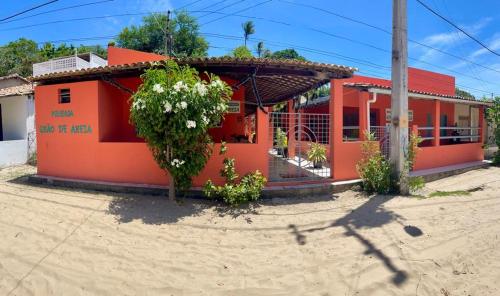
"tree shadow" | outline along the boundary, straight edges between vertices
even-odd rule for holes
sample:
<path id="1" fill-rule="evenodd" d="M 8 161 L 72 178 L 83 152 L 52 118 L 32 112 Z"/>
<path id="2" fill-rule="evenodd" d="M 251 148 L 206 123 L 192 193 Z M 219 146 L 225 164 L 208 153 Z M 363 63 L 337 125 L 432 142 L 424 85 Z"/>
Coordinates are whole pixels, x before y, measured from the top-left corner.
<path id="1" fill-rule="evenodd" d="M 128 223 L 135 220 L 139 220 L 146 224 L 158 225 L 179 222 L 183 217 L 194 216 L 198 216 L 204 211 L 214 206 L 207 202 L 201 200 L 179 199 L 176 201 L 170 201 L 164 196 L 127 195 L 114 195 L 108 207 L 107 213 L 116 217 L 117 222 L 122 223 Z"/>
<path id="2" fill-rule="evenodd" d="M 399 269 L 395 266 L 390 258 L 385 255 L 383 251 L 378 248 L 371 241 L 360 234 L 356 229 L 380 227 L 393 221 L 397 221 L 401 224 L 404 224 L 400 221 L 405 219 L 395 213 L 386 209 L 382 205 L 393 197 L 391 196 L 374 196 L 362 205 L 344 216 L 323 227 L 318 227 L 299 230 L 296 225 L 289 225 L 292 235 L 294 235 L 296 240 L 299 245 L 304 245 L 308 242 L 305 234 L 328 229 L 334 227 L 341 227 L 345 230 L 344 235 L 356 238 L 366 249 L 364 255 L 373 255 L 381 261 L 385 266 L 389 270 L 393 273 L 392 282 L 396 285 L 400 285 L 406 281 L 408 277 L 407 273 L 403 270 Z M 422 233 L 421 230 L 412 225 L 412 233 Z"/>

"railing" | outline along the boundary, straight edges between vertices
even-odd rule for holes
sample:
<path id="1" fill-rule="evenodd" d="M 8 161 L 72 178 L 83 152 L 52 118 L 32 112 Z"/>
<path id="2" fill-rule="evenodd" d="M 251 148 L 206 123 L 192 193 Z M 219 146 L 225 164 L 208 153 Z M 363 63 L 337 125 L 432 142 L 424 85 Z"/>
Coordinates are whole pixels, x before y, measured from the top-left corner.
<path id="1" fill-rule="evenodd" d="M 434 138 L 433 134 L 434 128 L 434 127 L 430 126 L 432 127 L 418 127 L 418 133 L 422 140 L 424 141 L 429 140 L 433 140 Z M 423 131 L 424 131 L 424 133 L 420 132 Z M 425 135 L 422 135 L 423 134 Z"/>
<path id="2" fill-rule="evenodd" d="M 94 54 L 90 54 L 90 62 L 89 62 L 77 56 L 66 57 L 64 58 L 55 59 L 40 63 L 33 64 L 33 76 L 38 76 L 51 73 L 55 73 L 59 72 L 76 70 L 88 68 L 92 68 L 107 65 L 107 61 Z"/>
<path id="3" fill-rule="evenodd" d="M 479 132 L 481 128 L 479 127 L 442 127 L 440 128 L 440 132 L 441 134 L 440 139 L 446 140 L 449 139 L 453 140 L 457 142 L 461 142 L 462 139 L 465 139 L 469 141 L 469 142 L 473 142 L 478 141 L 480 137 Z"/>
<path id="4" fill-rule="evenodd" d="M 474 142 L 479 140 L 480 136 L 479 132 L 481 128 L 479 127 L 440 127 L 439 130 L 440 134 L 439 139 L 442 140 L 451 140 L 454 142 L 462 142 L 462 140 L 466 140 L 466 142 Z M 418 127 L 418 134 L 424 141 L 429 140 L 435 140 L 434 133 L 434 127 Z"/>

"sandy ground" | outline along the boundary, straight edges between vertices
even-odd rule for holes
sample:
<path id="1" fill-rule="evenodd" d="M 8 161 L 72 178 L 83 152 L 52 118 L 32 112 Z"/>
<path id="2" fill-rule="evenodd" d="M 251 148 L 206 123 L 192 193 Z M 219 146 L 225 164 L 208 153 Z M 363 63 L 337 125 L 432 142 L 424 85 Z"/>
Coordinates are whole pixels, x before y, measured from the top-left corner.
<path id="1" fill-rule="evenodd" d="M 441 190 L 472 190 L 470 196 L 453 196 L 422 199 L 403 197 L 365 197 L 353 191 L 322 198 L 301 199 L 291 198 L 268 201 L 249 209 L 229 210 L 199 201 L 185 200 L 179 206 L 159 197 L 116 195 L 31 186 L 14 181 L 18 176 L 34 172 L 29 166 L 0 170 L 0 295 L 405 295 L 500 295 L 500 168 L 478 170 L 428 184 L 425 193 Z"/>

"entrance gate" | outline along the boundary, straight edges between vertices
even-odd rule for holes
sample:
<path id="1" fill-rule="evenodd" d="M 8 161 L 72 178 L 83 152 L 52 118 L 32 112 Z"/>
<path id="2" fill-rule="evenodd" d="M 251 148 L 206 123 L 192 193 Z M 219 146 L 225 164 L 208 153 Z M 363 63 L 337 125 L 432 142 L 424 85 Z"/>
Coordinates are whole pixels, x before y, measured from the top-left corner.
<path id="1" fill-rule="evenodd" d="M 272 112 L 269 115 L 270 124 L 269 163 L 269 181 L 276 182 L 319 180 L 331 177 L 330 168 L 330 114 L 294 113 Z M 323 157 L 325 158 L 320 161 L 313 161 L 313 151 L 318 160 Z"/>

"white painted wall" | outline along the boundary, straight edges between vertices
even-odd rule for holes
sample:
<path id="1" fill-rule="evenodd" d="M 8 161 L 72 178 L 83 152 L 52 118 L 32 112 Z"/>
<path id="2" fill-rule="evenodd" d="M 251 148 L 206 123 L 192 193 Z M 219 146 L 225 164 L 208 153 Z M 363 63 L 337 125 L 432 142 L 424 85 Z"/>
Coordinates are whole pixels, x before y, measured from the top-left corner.
<path id="1" fill-rule="evenodd" d="M 28 156 L 28 150 L 27 152 L 28 147 L 27 140 L 14 140 L 12 141 L 0 141 L 0 168 L 15 165 L 23 164 L 27 162 Z"/>
<path id="2" fill-rule="evenodd" d="M 28 113 L 27 100 L 27 96 L 14 96 L 8 97 L 0 98 L 0 103 L 2 111 L 3 141 L 16 140 L 21 140 L 27 138 L 27 121 Z"/>
<path id="3" fill-rule="evenodd" d="M 31 96 L 13 96 L 0 98 L 0 103 L 2 111 L 2 117 L 3 141 L 0 141 L 0 168 L 13 165 L 17 165 L 26 163 L 28 159 L 28 132 L 35 132 L 34 107 L 34 102 Z M 30 149 L 30 152 L 36 152 L 36 141 Z"/>

